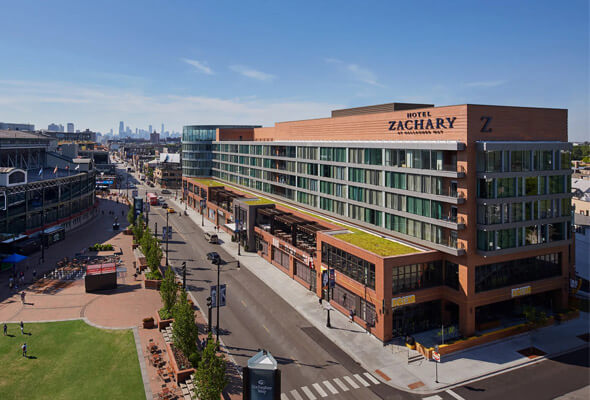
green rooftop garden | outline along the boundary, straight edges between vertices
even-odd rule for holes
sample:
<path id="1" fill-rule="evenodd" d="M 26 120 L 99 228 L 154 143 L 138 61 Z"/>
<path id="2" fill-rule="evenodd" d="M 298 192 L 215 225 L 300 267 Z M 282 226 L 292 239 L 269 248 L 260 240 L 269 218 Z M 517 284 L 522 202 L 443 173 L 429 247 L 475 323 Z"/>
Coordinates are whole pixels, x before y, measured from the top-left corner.
<path id="1" fill-rule="evenodd" d="M 256 198 L 258 199 L 245 200 L 244 202 L 250 205 L 259 205 L 270 204 L 274 204 L 274 202 L 268 199 L 264 198 Z"/>
<path id="2" fill-rule="evenodd" d="M 354 232 L 333 235 L 337 238 L 351 244 L 369 251 L 383 257 L 415 253 L 420 251 L 414 248 L 404 245 L 400 243 L 385 239 L 375 235 L 357 230 Z"/>
<path id="3" fill-rule="evenodd" d="M 333 236 L 346 242 L 384 257 L 421 252 L 418 249 L 371 234 L 358 229 L 300 209 L 281 202 L 274 201 L 244 189 L 235 187 L 230 184 L 226 184 L 226 186 L 233 187 L 244 192 L 249 193 L 258 197 L 258 201 L 264 201 L 261 203 L 254 203 L 248 202 L 248 204 L 273 204 L 277 203 L 284 207 L 312 217 L 341 227 L 348 230 L 351 233 L 338 234 Z"/>
<path id="4" fill-rule="evenodd" d="M 219 186 L 223 186 L 225 185 L 221 183 L 213 180 L 211 179 L 204 179 L 194 178 L 190 178 L 190 180 L 196 183 L 198 183 L 211 187 Z"/>

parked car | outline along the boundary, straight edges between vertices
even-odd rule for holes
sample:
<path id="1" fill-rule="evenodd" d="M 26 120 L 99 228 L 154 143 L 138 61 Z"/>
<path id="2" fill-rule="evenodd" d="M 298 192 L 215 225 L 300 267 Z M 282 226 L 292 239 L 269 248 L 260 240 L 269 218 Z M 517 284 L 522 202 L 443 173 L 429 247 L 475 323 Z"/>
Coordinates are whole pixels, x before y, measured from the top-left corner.
<path id="1" fill-rule="evenodd" d="M 169 208 L 167 209 L 168 213 L 175 213 L 175 210 L 173 208 Z"/>
<path id="2" fill-rule="evenodd" d="M 171 193 L 168 189 L 164 189 L 160 192 L 163 194 L 171 194 Z"/>
<path id="3" fill-rule="evenodd" d="M 161 204 L 161 207 L 165 209 L 168 209 L 168 204 L 164 202 L 164 203 Z"/>

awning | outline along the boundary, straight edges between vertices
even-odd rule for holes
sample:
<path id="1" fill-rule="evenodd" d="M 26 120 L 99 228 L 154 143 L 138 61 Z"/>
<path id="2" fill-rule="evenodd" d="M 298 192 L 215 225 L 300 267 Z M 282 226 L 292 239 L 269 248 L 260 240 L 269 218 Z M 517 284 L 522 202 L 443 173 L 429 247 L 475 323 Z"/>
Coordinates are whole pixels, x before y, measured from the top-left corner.
<path id="1" fill-rule="evenodd" d="M 3 259 L 1 262 L 6 263 L 10 263 L 15 264 L 20 262 L 28 258 L 28 257 L 15 253 Z"/>
<path id="2" fill-rule="evenodd" d="M 224 225 L 225 227 L 229 229 L 233 232 L 237 231 L 236 230 L 236 224 L 234 223 L 228 223 Z"/>

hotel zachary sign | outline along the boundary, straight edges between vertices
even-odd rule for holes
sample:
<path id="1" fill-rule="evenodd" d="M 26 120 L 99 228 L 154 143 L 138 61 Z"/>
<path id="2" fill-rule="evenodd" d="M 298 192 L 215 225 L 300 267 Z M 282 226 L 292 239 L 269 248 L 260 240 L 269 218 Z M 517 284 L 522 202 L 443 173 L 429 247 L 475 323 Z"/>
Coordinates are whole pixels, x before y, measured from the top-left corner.
<path id="1" fill-rule="evenodd" d="M 454 129 L 454 124 L 456 120 L 456 117 L 432 117 L 430 111 L 406 112 L 406 119 L 388 121 L 389 125 L 389 131 L 393 131 L 398 134 L 442 134 L 444 129 Z"/>

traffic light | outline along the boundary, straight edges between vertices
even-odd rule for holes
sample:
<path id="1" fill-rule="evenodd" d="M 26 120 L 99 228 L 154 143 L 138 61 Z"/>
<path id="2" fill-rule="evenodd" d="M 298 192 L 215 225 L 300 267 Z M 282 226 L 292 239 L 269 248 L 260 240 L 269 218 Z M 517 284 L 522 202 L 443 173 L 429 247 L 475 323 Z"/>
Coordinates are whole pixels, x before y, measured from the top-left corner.
<path id="1" fill-rule="evenodd" d="M 210 308 L 212 307 L 212 299 L 211 297 L 207 297 L 207 307 Z"/>

